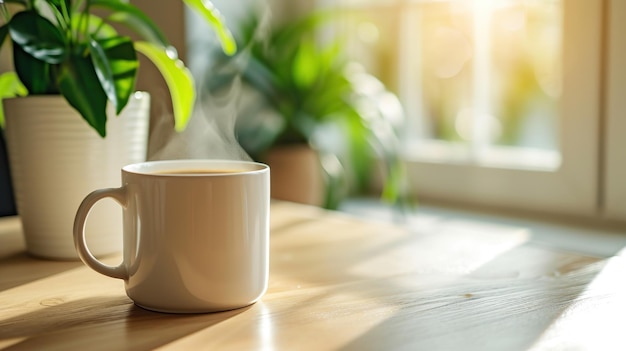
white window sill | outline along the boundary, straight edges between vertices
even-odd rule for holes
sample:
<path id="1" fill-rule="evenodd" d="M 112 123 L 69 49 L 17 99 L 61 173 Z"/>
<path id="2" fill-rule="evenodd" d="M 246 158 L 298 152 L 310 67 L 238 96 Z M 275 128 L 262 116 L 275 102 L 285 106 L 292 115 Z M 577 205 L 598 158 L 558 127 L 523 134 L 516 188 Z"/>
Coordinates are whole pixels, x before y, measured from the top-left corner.
<path id="1" fill-rule="evenodd" d="M 556 223 L 498 215 L 470 210 L 462 210 L 421 204 L 404 218 L 387 206 L 376 199 L 364 198 L 358 198 L 345 201 L 339 210 L 350 214 L 371 219 L 397 223 L 409 226 L 412 230 L 436 234 L 436 232 L 453 230 L 461 232 L 465 230 L 478 230 L 496 233 L 501 232 L 519 232 L 528 237 L 527 242 L 534 245 L 545 246 L 602 258 L 618 255 L 622 250 L 626 251 L 626 230 L 614 230 L 602 229 L 578 225 L 569 225 L 565 223 Z"/>

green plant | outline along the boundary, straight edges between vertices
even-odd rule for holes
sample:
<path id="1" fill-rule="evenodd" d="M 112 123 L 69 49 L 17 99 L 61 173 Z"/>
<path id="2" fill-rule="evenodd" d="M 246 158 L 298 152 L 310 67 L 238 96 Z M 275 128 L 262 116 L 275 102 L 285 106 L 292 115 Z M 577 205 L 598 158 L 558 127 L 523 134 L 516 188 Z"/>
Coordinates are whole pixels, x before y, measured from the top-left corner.
<path id="1" fill-rule="evenodd" d="M 217 91 L 237 77 L 241 77 L 245 89 L 250 88 L 261 97 L 257 102 L 241 107 L 236 125 L 236 134 L 241 145 L 254 159 L 263 160 L 264 154 L 275 145 L 305 143 L 318 151 L 327 177 L 326 208 L 336 208 L 344 196 L 351 192 L 363 191 L 370 186 L 375 167 L 382 160 L 384 175 L 383 199 L 395 204 L 409 204 L 404 167 L 399 155 L 398 131 L 403 119 L 402 109 L 396 97 L 358 64 L 346 58 L 342 49 L 345 45 L 342 38 L 336 37 L 321 45 L 318 30 L 334 17 L 328 13 L 316 13 L 280 26 L 263 29 L 261 18 L 255 14 L 245 21 L 239 31 L 238 46 L 243 48 L 234 58 L 217 53 L 216 66 L 212 69 L 206 85 L 209 92 Z M 268 107 L 276 113 L 258 113 Z"/>
<path id="2" fill-rule="evenodd" d="M 0 77 L 0 97 L 7 97 L 30 94 L 61 94 L 103 138 L 106 134 L 106 105 L 110 102 L 118 115 L 126 105 L 134 89 L 138 66 L 137 52 L 143 54 L 153 62 L 163 76 L 171 93 L 176 130 L 184 129 L 190 116 L 195 97 L 194 82 L 188 70 L 178 58 L 176 51 L 153 21 L 134 5 L 122 0 L 0 0 L 0 17 L 6 22 L 0 28 L 0 44 L 8 37 L 12 43 L 14 72 L 8 72 Z M 199 13 L 210 23 L 220 39 L 224 53 L 231 55 L 236 51 L 236 45 L 219 12 L 206 0 L 182 0 L 190 7 Z M 122 25 L 138 34 L 143 40 L 134 40 L 117 32 L 115 24 Z M 0 125 L 4 120 L 0 114 Z"/>

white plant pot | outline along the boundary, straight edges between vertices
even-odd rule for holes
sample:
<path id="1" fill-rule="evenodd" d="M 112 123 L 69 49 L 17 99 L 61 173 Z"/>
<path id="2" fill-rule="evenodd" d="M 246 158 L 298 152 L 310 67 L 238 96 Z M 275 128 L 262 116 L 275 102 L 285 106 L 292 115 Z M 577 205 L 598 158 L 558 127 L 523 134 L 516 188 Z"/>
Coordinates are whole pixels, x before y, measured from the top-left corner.
<path id="1" fill-rule="evenodd" d="M 40 257 L 58 259 L 77 259 L 72 233 L 75 214 L 80 203 L 85 196 L 95 189 L 120 186 L 120 168 L 128 163 L 143 162 L 146 158 L 149 122 L 149 94 L 136 92 L 120 116 L 115 116 L 113 109 L 109 105 L 106 138 L 101 138 L 93 128 L 60 96 L 35 96 L 7 99 L 3 101 L 6 123 L 6 140 L 18 214 L 21 219 L 28 253 Z M 122 212 L 115 203 L 104 202 L 91 212 L 86 230 L 88 243 L 93 253 L 100 256 L 121 251 Z"/>

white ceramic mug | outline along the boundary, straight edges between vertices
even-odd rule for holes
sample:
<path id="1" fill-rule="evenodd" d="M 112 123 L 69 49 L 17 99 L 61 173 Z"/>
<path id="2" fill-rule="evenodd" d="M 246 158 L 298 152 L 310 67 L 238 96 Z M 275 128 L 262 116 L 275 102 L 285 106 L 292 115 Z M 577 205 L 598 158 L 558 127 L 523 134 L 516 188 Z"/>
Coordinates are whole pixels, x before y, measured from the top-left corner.
<path id="1" fill-rule="evenodd" d="M 154 311 L 181 313 L 214 312 L 244 307 L 255 302 L 266 292 L 269 270 L 269 226 L 270 182 L 269 166 L 263 164 L 243 161 L 199 160 L 149 161 L 122 167 L 122 187 L 97 190 L 87 196 L 78 209 L 74 225 L 74 239 L 78 254 L 86 265 L 105 275 L 125 280 L 126 294 L 138 305 Z M 107 197 L 115 199 L 123 208 L 123 262 L 116 267 L 103 264 L 92 255 L 85 241 L 84 223 L 92 206 L 98 201 Z M 113 236 L 116 228 L 110 228 Z"/>

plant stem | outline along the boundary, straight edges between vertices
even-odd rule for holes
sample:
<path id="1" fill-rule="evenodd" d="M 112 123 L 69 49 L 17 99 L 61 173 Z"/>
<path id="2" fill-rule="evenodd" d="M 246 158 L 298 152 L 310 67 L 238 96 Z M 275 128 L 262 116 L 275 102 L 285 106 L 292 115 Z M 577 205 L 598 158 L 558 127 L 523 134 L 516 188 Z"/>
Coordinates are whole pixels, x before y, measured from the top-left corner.
<path id="1" fill-rule="evenodd" d="M 71 12 L 74 13 L 80 12 L 78 10 L 83 6 L 84 0 L 77 0 L 72 6 Z"/>
<path id="2" fill-rule="evenodd" d="M 75 38 L 74 42 L 79 43 L 83 39 L 89 37 L 89 2 L 87 2 L 87 5 L 84 5 L 83 9 L 79 11 L 79 10 L 83 5 L 84 1 L 78 1 L 72 6 L 71 13 L 80 13 L 78 22 L 76 26 L 75 31 L 73 34 Z"/>
<path id="3" fill-rule="evenodd" d="M 60 1 L 61 7 L 61 15 L 66 28 L 64 28 L 69 36 L 68 40 L 69 38 L 71 41 L 71 34 L 72 36 L 71 29 L 71 16 L 67 7 L 67 5 L 65 1 Z"/>
<path id="4" fill-rule="evenodd" d="M 54 16 L 56 22 L 56 26 L 61 28 L 67 39 L 71 39 L 71 25 L 67 17 L 66 11 L 64 11 L 65 3 L 64 1 L 61 1 L 61 10 L 55 6 L 54 2 L 50 0 L 46 0 L 45 2 Z"/>
<path id="5" fill-rule="evenodd" d="M 90 20 L 89 13 L 90 3 L 88 0 L 83 9 L 83 14 L 82 12 L 81 19 L 79 29 L 80 31 L 80 27 L 84 27 L 81 29 L 84 30 L 84 37 L 87 38 L 89 37 L 89 24 Z M 84 25 L 83 26 L 83 21 L 85 21 Z"/>

